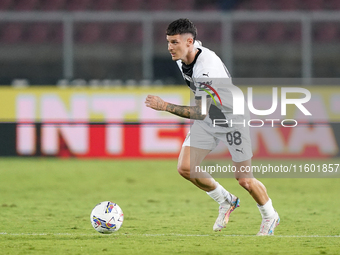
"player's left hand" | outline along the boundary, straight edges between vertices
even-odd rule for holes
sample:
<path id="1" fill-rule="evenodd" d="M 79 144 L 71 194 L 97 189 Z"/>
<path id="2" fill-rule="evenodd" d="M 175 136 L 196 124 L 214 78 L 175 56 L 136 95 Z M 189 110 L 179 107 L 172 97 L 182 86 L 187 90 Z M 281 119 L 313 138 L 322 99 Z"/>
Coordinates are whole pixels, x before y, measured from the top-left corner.
<path id="1" fill-rule="evenodd" d="M 165 111 L 167 103 L 160 98 L 161 97 L 150 95 L 148 95 L 145 102 L 146 106 L 151 108 L 155 110 L 161 111 Z"/>

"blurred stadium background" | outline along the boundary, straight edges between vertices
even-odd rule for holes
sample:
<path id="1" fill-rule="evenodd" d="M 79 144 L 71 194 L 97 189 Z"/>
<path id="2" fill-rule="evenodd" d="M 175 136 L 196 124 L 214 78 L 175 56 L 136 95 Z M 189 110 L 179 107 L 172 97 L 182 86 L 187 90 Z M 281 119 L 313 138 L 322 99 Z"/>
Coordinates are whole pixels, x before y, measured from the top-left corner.
<path id="1" fill-rule="evenodd" d="M 339 77 L 340 73 L 338 54 L 340 50 L 339 42 L 340 38 L 340 3 L 336 0 L 228 0 L 126 0 L 122 1 L 114 0 L 3 0 L 0 4 L 0 19 L 1 71 L 0 84 L 8 85 L 17 79 L 27 79 L 29 84 L 42 85 L 72 82 L 80 84 L 92 82 L 97 83 L 101 80 L 114 80 L 113 83 L 143 83 L 147 82 L 169 84 L 182 84 L 182 80 L 175 66 L 169 61 L 164 34 L 167 24 L 177 17 L 189 17 L 196 23 L 199 31 L 198 38 L 207 46 L 215 50 L 223 59 L 234 77 L 247 78 L 259 77 L 263 78 L 272 77 L 325 77 L 330 78 Z"/>
<path id="2" fill-rule="evenodd" d="M 312 93 L 312 99 L 308 106 L 313 112 L 313 118 L 306 118 L 292 109 L 286 118 L 299 118 L 308 125 L 292 131 L 282 128 L 268 130 L 264 128 L 253 133 L 254 152 L 256 156 L 321 157 L 333 157 L 339 155 L 340 90 L 336 78 L 340 77 L 340 1 L 333 0 L 160 0 L 1 0 L 0 5 L 0 85 L 0 120 L 1 142 L 0 155 L 42 155 L 132 157 L 153 156 L 176 157 L 182 141 L 187 131 L 186 123 L 144 128 L 140 122 L 178 122 L 179 118 L 145 109 L 143 102 L 146 94 L 153 92 L 180 104 L 188 104 L 190 98 L 188 90 L 178 86 L 184 84 L 176 65 L 170 59 L 165 39 L 165 30 L 168 23 L 177 18 L 186 17 L 194 21 L 198 28 L 198 39 L 221 56 L 234 78 L 245 78 L 250 82 L 255 78 L 294 78 L 297 85 L 306 86 Z M 271 100 L 271 87 L 260 87 L 256 90 L 258 106 L 269 107 Z M 75 122 L 62 127 L 46 122 Z M 98 125 L 75 125 L 80 122 L 93 122 Z M 115 127 L 98 124 L 107 122 L 117 123 Z M 320 78 L 324 78 L 317 87 L 311 85 Z M 283 118 L 276 112 L 274 117 Z"/>

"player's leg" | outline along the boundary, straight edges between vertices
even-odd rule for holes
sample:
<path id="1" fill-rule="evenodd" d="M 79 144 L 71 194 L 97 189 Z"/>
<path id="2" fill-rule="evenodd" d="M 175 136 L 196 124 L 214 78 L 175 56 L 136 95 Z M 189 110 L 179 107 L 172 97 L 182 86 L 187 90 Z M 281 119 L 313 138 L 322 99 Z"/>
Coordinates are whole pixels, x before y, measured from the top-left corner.
<path id="1" fill-rule="evenodd" d="M 196 166 L 200 166 L 200 165 L 203 160 L 210 152 L 210 150 L 191 147 L 187 146 L 183 146 L 179 155 L 177 169 L 179 174 L 183 177 L 191 182 L 199 188 L 207 192 L 209 192 L 216 189 L 216 183 L 209 173 L 206 172 L 196 171 Z"/>
<path id="2" fill-rule="evenodd" d="M 241 162 L 237 162 L 233 161 L 233 166 L 237 167 L 236 168 L 235 178 L 236 178 L 241 186 L 248 191 L 250 195 L 254 198 L 258 205 L 262 205 L 266 204 L 269 200 L 265 186 L 259 181 L 255 178 L 253 176 L 251 172 L 243 172 L 242 174 L 241 170 L 251 169 L 251 159 L 246 160 Z"/>
<path id="3" fill-rule="evenodd" d="M 254 177 L 251 171 L 245 172 L 244 170 L 251 170 L 251 159 L 249 159 L 241 162 L 237 162 L 233 161 L 233 164 L 236 168 L 235 177 L 238 181 L 241 186 L 246 189 L 256 202 L 262 217 L 262 220 L 260 230 L 257 235 L 273 235 L 275 227 L 279 224 L 280 219 L 278 214 L 273 207 L 271 199 L 268 196 L 267 191 L 264 185 L 258 180 Z"/>
<path id="4" fill-rule="evenodd" d="M 215 138 L 210 135 L 200 124 L 195 121 L 191 127 L 189 132 L 182 146 L 180 154 L 178 159 L 178 163 L 177 168 L 180 175 L 186 179 L 190 181 L 199 188 L 207 192 L 209 192 L 216 189 L 217 185 L 215 181 L 210 174 L 202 171 L 196 171 L 196 166 L 200 166 L 204 158 L 215 148 L 217 144 Z"/>
<path id="5" fill-rule="evenodd" d="M 213 227 L 213 231 L 219 231 L 223 228 L 225 228 L 228 222 L 230 214 L 239 204 L 239 199 L 235 196 L 230 193 L 223 187 L 219 183 L 215 181 L 209 173 L 205 172 L 196 171 L 196 166 L 199 166 L 203 160 L 208 154 L 211 150 L 192 147 L 187 146 L 183 146 L 178 160 L 178 166 L 177 168 L 180 175 L 191 182 L 199 188 L 205 191 L 213 199 L 220 204 L 218 217 Z"/>
<path id="6" fill-rule="evenodd" d="M 271 235 L 274 233 L 274 229 L 279 222 L 279 217 L 277 213 L 273 207 L 271 199 L 268 196 L 267 191 L 264 185 L 254 177 L 251 171 L 251 159 L 253 155 L 252 150 L 250 136 L 248 127 L 240 128 L 236 130 L 229 131 L 225 136 L 221 135 L 217 137 L 227 145 L 232 157 L 233 164 L 236 168 L 235 177 L 238 181 L 241 186 L 246 189 L 256 202 L 262 217 L 262 221 L 260 231 L 257 235 Z"/>

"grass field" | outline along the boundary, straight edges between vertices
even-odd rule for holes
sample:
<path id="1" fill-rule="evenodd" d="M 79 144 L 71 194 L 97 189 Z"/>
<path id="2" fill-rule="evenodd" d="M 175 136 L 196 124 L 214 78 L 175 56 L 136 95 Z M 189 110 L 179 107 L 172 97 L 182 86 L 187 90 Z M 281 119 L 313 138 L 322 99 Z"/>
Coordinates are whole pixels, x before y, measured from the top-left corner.
<path id="1" fill-rule="evenodd" d="M 218 181 L 229 190 L 241 198 L 241 206 L 231 216 L 229 224 L 224 231 L 216 233 L 211 229 L 217 215 L 218 205 L 203 192 L 196 188 L 177 174 L 175 160 L 118 160 L 34 159 L 0 158 L 0 254 L 214 254 L 340 254 L 340 179 L 262 179 L 281 218 L 281 222 L 275 231 L 275 236 L 265 237 L 256 237 L 259 227 L 261 218 L 255 203 L 249 195 L 232 179 L 219 179 Z M 124 212 L 125 218 L 123 226 L 118 232 L 111 235 L 103 235 L 96 232 L 90 224 L 90 212 L 96 203 L 110 199 L 119 204 Z M 331 162 L 339 164 L 339 160 L 324 160 L 319 163 Z M 274 162 L 261 160 L 254 163 Z"/>

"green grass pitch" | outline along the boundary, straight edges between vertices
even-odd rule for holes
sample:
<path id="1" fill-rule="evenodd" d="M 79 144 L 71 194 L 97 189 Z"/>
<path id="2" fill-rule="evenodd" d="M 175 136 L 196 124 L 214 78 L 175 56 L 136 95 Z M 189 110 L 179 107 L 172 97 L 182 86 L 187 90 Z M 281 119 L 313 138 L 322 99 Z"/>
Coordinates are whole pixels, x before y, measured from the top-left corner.
<path id="1" fill-rule="evenodd" d="M 172 254 L 336 254 L 340 254 L 340 179 L 260 179 L 266 186 L 275 206 L 281 216 L 281 222 L 275 231 L 275 236 L 265 237 L 255 236 L 259 228 L 261 218 L 255 203 L 249 195 L 232 179 L 217 179 L 221 184 L 241 198 L 241 205 L 232 215 L 226 229 L 217 233 L 211 231 L 218 211 L 218 205 L 211 198 L 178 175 L 175 160 L 89 160 L 38 158 L 0 158 L 0 254 Z M 103 235 L 96 232 L 90 224 L 90 212 L 97 203 L 106 200 L 111 200 L 119 204 L 124 212 L 124 224 L 118 232 L 111 235 Z M 339 163 L 339 160 L 323 159 L 316 163 Z M 280 161 L 256 160 L 257 164 L 271 162 L 279 165 Z"/>

